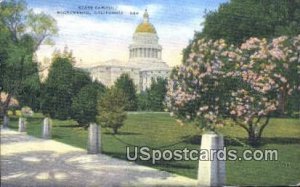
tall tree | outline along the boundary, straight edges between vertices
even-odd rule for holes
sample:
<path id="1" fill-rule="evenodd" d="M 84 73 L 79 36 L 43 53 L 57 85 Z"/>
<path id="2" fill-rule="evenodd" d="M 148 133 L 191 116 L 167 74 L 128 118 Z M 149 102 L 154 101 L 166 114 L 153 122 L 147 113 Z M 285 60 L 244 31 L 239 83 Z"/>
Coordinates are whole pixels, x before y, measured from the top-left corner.
<path id="1" fill-rule="evenodd" d="M 78 94 L 74 97 L 73 96 L 71 108 L 72 108 L 72 113 L 71 117 L 78 122 L 79 125 L 87 127 L 89 123 L 94 122 L 96 122 L 96 115 L 98 114 L 97 107 L 97 102 L 105 92 L 105 86 L 102 84 L 97 82 L 93 82 L 93 83 L 87 85 L 81 88 L 81 89 Z"/>
<path id="2" fill-rule="evenodd" d="M 73 68 L 68 58 L 59 57 L 55 58 L 49 70 L 48 78 L 46 80 L 43 87 L 43 96 L 41 106 L 43 114 L 49 114 L 53 118 L 66 119 L 70 116 L 73 92 L 72 82 Z"/>
<path id="3" fill-rule="evenodd" d="M 240 44 L 251 37 L 265 38 L 269 39 L 283 35 L 294 36 L 300 33 L 300 26 L 299 22 L 300 18 L 300 0 L 291 0 L 287 1 L 277 0 L 231 0 L 230 2 L 222 4 L 217 11 L 208 12 L 205 17 L 204 27 L 202 33 L 203 36 L 215 40 L 221 38 L 232 44 Z"/>
<path id="4" fill-rule="evenodd" d="M 193 49 L 193 42 L 201 38 L 206 38 L 214 40 L 223 39 L 228 43 L 238 46 L 247 40 L 252 37 L 262 38 L 266 38 L 267 40 L 271 40 L 276 37 L 282 36 L 295 36 L 300 34 L 300 26 L 299 22 L 300 18 L 300 0 L 290 0 L 286 1 L 278 0 L 231 0 L 231 1 L 221 4 L 218 10 L 208 12 L 205 16 L 205 20 L 203 24 L 203 31 L 195 33 L 194 38 L 190 43 L 183 51 L 183 63 L 187 63 L 189 55 Z M 286 111 L 299 110 L 298 105 L 294 105 L 300 97 L 296 94 L 293 94 L 294 97 L 288 97 L 288 88 L 284 88 L 279 94 L 279 99 L 280 105 L 278 109 L 277 115 L 285 116 Z M 287 85 L 293 86 L 297 85 L 295 83 L 299 80 L 298 76 L 293 76 L 296 74 L 293 67 L 285 67 L 281 69 L 288 74 L 290 74 Z"/>
<path id="5" fill-rule="evenodd" d="M 125 94 L 124 94 L 122 89 L 119 89 L 115 87 L 110 88 L 112 89 L 107 90 L 103 97 L 102 97 L 98 103 L 98 109 L 97 122 L 103 127 L 111 128 L 112 129 L 114 134 L 117 134 L 119 128 L 123 126 L 124 125 L 124 121 L 127 117 L 125 110 L 126 105 Z"/>
<path id="6" fill-rule="evenodd" d="M 41 107 L 44 114 L 49 114 L 53 118 L 62 119 L 66 119 L 71 117 L 72 112 L 71 108 L 72 104 L 72 99 L 81 89 L 83 87 L 89 84 L 92 82 L 90 78 L 88 73 L 80 69 L 73 68 L 73 58 L 69 51 L 62 54 L 54 54 L 52 64 L 49 70 L 48 76 L 43 86 L 42 106 Z"/>
<path id="7" fill-rule="evenodd" d="M 4 101 L 0 103 L 0 111 L 2 116 L 7 117 L 8 106 L 12 97 L 19 97 L 25 94 L 24 90 L 24 86 L 29 90 L 31 86 L 36 88 L 39 84 L 37 80 L 38 72 L 35 59 L 34 54 L 38 49 L 41 44 L 48 44 L 52 43 L 51 36 L 57 34 L 57 28 L 56 21 L 50 16 L 43 13 L 39 13 L 37 14 L 27 8 L 26 3 L 22 1 L 11 0 L 13 1 L 5 1 L 0 4 L 0 40 L 1 72 L 0 91 L 8 92 L 8 96 Z M 29 94 L 28 97 L 32 97 Z"/>
<path id="8" fill-rule="evenodd" d="M 196 32 L 193 39 L 190 43 L 183 51 L 183 64 L 188 59 L 187 55 L 191 52 L 192 42 L 204 37 L 215 40 L 224 39 L 227 43 L 239 45 L 251 37 L 265 38 L 270 39 L 283 35 L 292 36 L 297 36 L 300 32 L 300 26 L 299 22 L 300 18 L 300 0 L 285 0 L 287 1 L 279 0 L 231 0 L 231 1 L 221 4 L 216 11 L 211 11 L 206 13 L 202 32 Z"/>
<path id="9" fill-rule="evenodd" d="M 137 109 L 137 103 L 136 88 L 133 81 L 129 76 L 128 74 L 123 74 L 116 80 L 115 85 L 117 88 L 122 90 L 126 98 L 126 105 L 125 110 L 128 111 L 136 111 Z"/>
<path id="10" fill-rule="evenodd" d="M 149 106 L 151 111 L 163 111 L 164 107 L 164 101 L 166 94 L 167 90 L 166 86 L 167 84 L 167 80 L 162 78 L 157 78 L 157 80 L 153 79 L 152 82 L 152 83 L 148 91 L 148 102 L 150 106 Z"/>

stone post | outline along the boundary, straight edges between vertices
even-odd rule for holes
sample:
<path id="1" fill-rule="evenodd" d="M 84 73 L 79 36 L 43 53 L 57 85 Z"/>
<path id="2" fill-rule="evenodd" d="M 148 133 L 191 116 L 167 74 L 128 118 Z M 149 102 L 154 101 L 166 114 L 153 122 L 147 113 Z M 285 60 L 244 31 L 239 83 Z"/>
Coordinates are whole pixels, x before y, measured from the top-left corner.
<path id="1" fill-rule="evenodd" d="M 8 115 L 5 114 L 3 118 L 3 128 L 8 128 L 9 123 L 9 119 Z"/>
<path id="2" fill-rule="evenodd" d="M 26 132 L 26 118 L 19 117 L 18 128 L 19 126 L 18 131 L 21 132 Z"/>
<path id="3" fill-rule="evenodd" d="M 213 132 L 212 132 L 207 133 L 202 135 L 201 146 L 201 150 L 207 150 L 209 154 L 207 159 L 203 160 L 199 159 L 198 174 L 198 186 L 224 186 L 225 184 L 225 159 L 224 161 L 225 155 L 220 156 L 220 154 L 214 153 L 212 158 L 211 155 L 212 150 L 223 150 L 224 148 L 224 139 L 222 135 L 219 135 Z M 218 156 L 223 158 L 219 160 L 217 158 Z M 224 151 L 223 154 L 227 154 Z"/>
<path id="4" fill-rule="evenodd" d="M 101 141 L 100 134 L 101 134 L 99 126 L 95 123 L 91 123 L 89 126 L 89 132 L 88 141 L 88 145 L 87 150 L 88 154 L 98 154 L 100 151 L 99 146 L 101 145 Z"/>
<path id="5" fill-rule="evenodd" d="M 50 139 L 51 137 L 51 126 L 50 119 L 47 117 L 46 117 L 43 122 L 42 133 L 42 138 L 46 139 Z"/>

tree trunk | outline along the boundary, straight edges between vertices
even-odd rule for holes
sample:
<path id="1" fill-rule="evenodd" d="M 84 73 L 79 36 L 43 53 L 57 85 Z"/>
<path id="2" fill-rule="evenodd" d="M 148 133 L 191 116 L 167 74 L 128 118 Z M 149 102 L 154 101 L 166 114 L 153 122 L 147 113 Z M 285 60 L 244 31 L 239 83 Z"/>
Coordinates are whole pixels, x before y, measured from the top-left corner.
<path id="1" fill-rule="evenodd" d="M 268 124 L 270 119 L 270 115 L 267 115 L 265 121 L 261 124 L 263 125 L 259 125 L 261 121 L 262 117 L 263 116 L 258 117 L 258 119 L 254 121 L 252 120 L 245 125 L 246 124 L 240 123 L 234 118 L 234 121 L 240 126 L 247 131 L 248 135 L 248 144 L 254 147 L 260 146 L 261 144 L 261 139 L 263 131 Z"/>
<path id="2" fill-rule="evenodd" d="M 8 128 L 9 124 L 9 117 L 6 112 L 5 114 L 4 112 L 3 119 L 3 128 Z"/>
<path id="3" fill-rule="evenodd" d="M 286 89 L 284 86 L 283 90 L 280 91 L 279 96 L 279 100 L 278 111 L 280 116 L 283 117 L 285 115 L 285 111 L 286 97 Z"/>
<path id="4" fill-rule="evenodd" d="M 118 128 L 113 128 L 113 134 L 117 134 Z"/>
<path id="5" fill-rule="evenodd" d="M 254 127 L 253 129 L 248 132 L 248 141 L 249 145 L 254 146 L 252 147 L 256 147 L 260 146 L 261 142 L 261 137 L 260 133 L 258 133 L 255 129 Z"/>

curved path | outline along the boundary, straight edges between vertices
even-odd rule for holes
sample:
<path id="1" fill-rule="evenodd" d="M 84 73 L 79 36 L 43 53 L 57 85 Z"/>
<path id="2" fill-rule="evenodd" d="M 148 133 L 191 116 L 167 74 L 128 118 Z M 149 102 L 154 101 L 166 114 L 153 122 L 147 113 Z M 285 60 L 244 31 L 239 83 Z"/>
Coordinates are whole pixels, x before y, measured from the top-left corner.
<path id="1" fill-rule="evenodd" d="M 13 186 L 17 187 L 24 186 L 97 186 L 169 186 L 196 186 L 196 180 L 191 179 L 177 175 L 147 167 L 138 165 L 134 163 L 109 157 L 109 156 L 101 154 L 95 155 L 88 155 L 85 150 L 78 148 L 52 140 L 44 140 L 23 134 L 7 129 L 1 129 L 1 186 Z"/>

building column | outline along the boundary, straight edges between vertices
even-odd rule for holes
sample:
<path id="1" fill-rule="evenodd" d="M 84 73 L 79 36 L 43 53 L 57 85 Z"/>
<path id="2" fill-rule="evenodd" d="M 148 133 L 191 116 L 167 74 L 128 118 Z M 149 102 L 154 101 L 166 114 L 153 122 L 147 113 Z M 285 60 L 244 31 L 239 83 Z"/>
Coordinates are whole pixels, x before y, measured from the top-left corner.
<path id="1" fill-rule="evenodd" d="M 143 52 L 142 48 L 139 48 L 139 57 L 142 57 L 143 53 Z"/>
<path id="2" fill-rule="evenodd" d="M 158 58 L 161 59 L 161 50 L 159 50 L 158 54 Z"/>
<path id="3" fill-rule="evenodd" d="M 151 52 L 151 58 L 154 58 L 154 49 L 152 47 Z"/>

